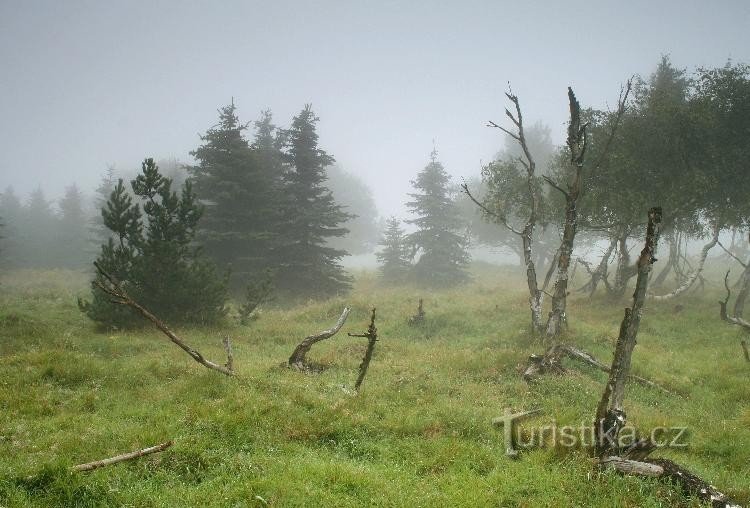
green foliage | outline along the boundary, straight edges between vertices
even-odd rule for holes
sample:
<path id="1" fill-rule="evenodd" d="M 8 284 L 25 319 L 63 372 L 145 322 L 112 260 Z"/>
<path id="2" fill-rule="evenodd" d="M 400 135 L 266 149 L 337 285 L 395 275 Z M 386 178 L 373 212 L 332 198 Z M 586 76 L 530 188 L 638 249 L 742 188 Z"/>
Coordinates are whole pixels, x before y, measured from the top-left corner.
<path id="1" fill-rule="evenodd" d="M 312 110 L 309 104 L 293 119 L 290 129 L 285 132 L 285 163 L 289 166 L 285 176 L 285 199 L 282 206 L 283 214 L 282 243 L 278 251 L 280 263 L 278 281 L 280 289 L 291 291 L 298 295 L 313 296 L 331 296 L 349 289 L 352 279 L 345 272 L 339 261 L 348 252 L 328 246 L 329 239 L 346 235 L 349 231 L 342 225 L 353 216 L 345 212 L 335 201 L 331 192 L 326 186 L 327 173 L 326 168 L 334 162 L 333 158 L 318 146 L 318 135 L 315 127 L 319 120 Z"/>
<path id="2" fill-rule="evenodd" d="M 404 284 L 408 279 L 412 266 L 410 261 L 411 257 L 406 235 L 401 227 L 401 221 L 395 217 L 392 217 L 386 221 L 386 227 L 380 244 L 383 248 L 380 252 L 376 253 L 376 257 L 380 265 L 379 272 L 382 280 L 387 283 L 393 284 L 397 283 Z"/>
<path id="3" fill-rule="evenodd" d="M 190 169 L 198 196 L 206 205 L 206 212 L 201 223 L 199 235 L 207 253 L 220 267 L 231 270 L 232 287 L 242 287 L 260 273 L 275 265 L 274 252 L 279 246 L 279 233 L 282 167 L 276 132 L 270 113 L 266 112 L 256 124 L 257 134 L 252 147 L 242 135 L 247 126 L 239 121 L 234 103 L 219 110 L 219 123 L 201 136 L 203 144 L 191 153 L 199 163 Z"/>
<path id="4" fill-rule="evenodd" d="M 414 251 L 421 250 L 421 255 L 414 268 L 415 279 L 421 284 L 436 287 L 442 287 L 465 282 L 469 279 L 466 269 L 470 255 L 466 252 L 467 240 L 461 233 L 464 226 L 454 199 L 451 195 L 449 177 L 442 165 L 437 159 L 437 153 L 433 150 L 430 163 L 419 173 L 416 180 L 412 181 L 413 187 L 420 192 L 408 194 L 413 200 L 405 204 L 417 218 L 405 222 L 416 225 L 417 231 L 409 235 L 408 239 Z"/>
<path id="5" fill-rule="evenodd" d="M 225 329 L 183 328 L 179 334 L 212 360 L 224 357 L 218 337 L 224 332 L 235 338 L 235 366 L 239 379 L 227 379 L 202 367 L 149 329 L 100 333 L 76 312 L 67 293 L 19 286 L 17 293 L 4 278 L 0 295 L 0 350 L 3 357 L 0 408 L 0 503 L 4 506 L 262 506 L 256 495 L 272 506 L 608 506 L 669 507 L 702 506 L 665 483 L 615 474 L 592 475 L 587 450 L 555 448 L 549 444 L 511 459 L 505 456 L 503 431 L 490 423 L 507 408 L 517 411 L 542 408 L 544 413 L 520 423 L 524 431 L 554 423 L 559 427 L 590 422 L 608 376 L 571 360 L 567 375 L 544 377 L 532 386 L 522 380 L 516 368 L 541 348 L 528 334 L 527 293 L 516 269 L 488 266 L 476 273 L 472 284 L 425 294 L 426 326 L 412 328 L 406 323 L 422 290 L 409 286 L 394 288 L 377 285 L 371 273 L 359 277 L 346 301 L 313 302 L 284 310 L 268 308 L 266 318 L 246 327 L 228 323 Z M 739 331 L 718 321 L 716 304 L 722 272 L 705 274 L 716 283 L 704 296 L 689 297 L 676 315 L 673 303 L 653 303 L 646 312 L 633 359 L 633 371 L 677 391 L 672 397 L 638 384 L 627 384 L 627 420 L 643 432 L 658 426 L 688 426 L 688 448 L 653 452 L 684 465 L 746 505 L 750 500 L 746 469 L 750 455 L 750 394 L 747 389 L 747 365 L 738 346 Z M 340 387 L 353 385 L 365 343 L 342 333 L 313 347 L 310 358 L 332 366 L 315 377 L 276 367 L 310 330 L 323 330 L 336 320 L 345 302 L 353 307 L 346 329 L 359 332 L 368 320 L 370 307 L 377 303 L 379 339 L 363 391 L 355 397 Z M 623 315 L 621 306 L 570 296 L 571 330 L 577 344 L 605 362 L 612 355 L 612 341 Z M 88 474 L 70 474 L 68 467 L 170 440 L 175 444 L 165 452 L 103 468 Z M 50 272 L 27 273 L 12 282 L 35 286 L 50 281 Z"/>
<path id="6" fill-rule="evenodd" d="M 102 248 L 98 261 L 102 268 L 120 281 L 133 299 L 169 323 L 213 323 L 225 314 L 226 283 L 217 276 L 213 264 L 207 261 L 193 244 L 198 222 L 203 212 L 189 181 L 185 183 L 180 196 L 170 190 L 171 180 L 161 175 L 153 159 L 146 159 L 142 165 L 142 173 L 130 183 L 133 193 L 143 203 L 143 211 L 126 190 L 123 181 L 119 180 L 102 211 L 103 222 L 112 233 Z M 81 307 L 91 319 L 107 326 L 130 326 L 140 322 L 129 308 L 111 303 L 109 297 L 92 283 L 93 297 L 92 302 L 82 302 Z"/>

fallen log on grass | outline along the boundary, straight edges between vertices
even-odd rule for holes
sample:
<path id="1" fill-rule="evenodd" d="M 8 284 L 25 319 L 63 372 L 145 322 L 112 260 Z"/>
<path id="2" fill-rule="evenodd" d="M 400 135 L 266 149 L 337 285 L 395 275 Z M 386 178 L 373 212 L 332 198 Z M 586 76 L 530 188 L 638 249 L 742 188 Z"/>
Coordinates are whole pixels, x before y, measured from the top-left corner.
<path id="1" fill-rule="evenodd" d="M 120 283 L 96 262 L 93 262 L 100 276 L 93 282 L 97 287 L 112 297 L 112 303 L 129 306 L 151 322 L 175 344 L 182 349 L 197 362 L 210 369 L 218 371 L 227 376 L 234 376 L 231 344 L 228 336 L 224 338 L 223 343 L 227 356 L 227 363 L 223 366 L 215 363 L 207 359 L 200 353 L 188 345 L 169 328 L 166 324 L 129 296 Z"/>
<path id="2" fill-rule="evenodd" d="M 336 324 L 331 328 L 305 338 L 294 350 L 288 361 L 288 366 L 301 371 L 309 371 L 310 367 L 306 359 L 306 355 L 314 344 L 321 341 L 329 338 L 335 335 L 341 328 L 344 324 L 351 310 L 349 307 L 345 307 Z"/>
<path id="3" fill-rule="evenodd" d="M 71 472 L 85 472 L 89 471 L 121 462 L 132 460 L 143 456 L 163 451 L 172 446 L 173 442 L 171 440 L 166 442 L 150 447 L 104 459 L 87 463 L 76 465 L 71 468 Z"/>

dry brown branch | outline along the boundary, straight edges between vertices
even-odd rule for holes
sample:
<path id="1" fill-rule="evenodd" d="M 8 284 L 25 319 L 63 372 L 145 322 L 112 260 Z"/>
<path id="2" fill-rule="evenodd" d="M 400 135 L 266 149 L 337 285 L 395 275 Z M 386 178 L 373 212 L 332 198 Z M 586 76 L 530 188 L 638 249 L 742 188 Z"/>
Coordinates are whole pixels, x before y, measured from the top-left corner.
<path id="1" fill-rule="evenodd" d="M 362 337 L 368 339 L 368 343 L 367 348 L 359 368 L 359 373 L 355 385 L 355 390 L 359 391 L 368 369 L 374 350 L 375 345 L 378 339 L 375 323 L 376 308 L 372 308 L 371 321 L 366 332 L 363 334 L 355 334 L 349 333 L 348 335 L 352 337 Z"/>
<path id="2" fill-rule="evenodd" d="M 104 459 L 74 466 L 71 469 L 72 472 L 85 472 L 89 471 L 110 465 L 138 458 L 147 455 L 163 451 L 172 446 L 173 442 L 171 440 L 166 442 L 150 447 Z"/>
<path id="3" fill-rule="evenodd" d="M 309 370 L 309 366 L 306 361 L 306 355 L 314 344 L 323 340 L 330 338 L 338 332 L 344 324 L 351 310 L 349 307 L 345 307 L 342 312 L 338 320 L 334 326 L 317 334 L 306 337 L 295 349 L 288 361 L 288 365 L 299 370 L 304 371 Z"/>
<path id="4" fill-rule="evenodd" d="M 664 468 L 658 465 L 634 460 L 626 459 L 616 456 L 610 456 L 599 459 L 598 464 L 603 468 L 611 467 L 624 474 L 633 475 L 655 477 L 661 477 L 664 473 Z"/>
<path id="5" fill-rule="evenodd" d="M 117 304 L 129 306 L 155 325 L 161 331 L 175 344 L 183 350 L 197 362 L 210 369 L 218 371 L 227 376 L 233 376 L 232 363 L 231 358 L 228 358 L 227 365 L 222 366 L 204 358 L 202 354 L 188 345 L 179 337 L 163 322 L 145 308 L 131 298 L 123 288 L 120 283 L 116 280 L 96 262 L 93 262 L 101 278 L 97 278 L 94 282 L 97 287 L 112 297 L 112 302 Z M 229 338 L 225 337 L 225 344 L 229 344 Z M 231 354 L 231 344 L 227 352 Z"/>
<path id="6" fill-rule="evenodd" d="M 740 259 L 733 253 L 724 246 L 721 242 L 717 240 L 717 245 L 723 249 L 726 253 L 728 255 L 740 264 L 743 268 L 747 268 L 748 265 Z"/>

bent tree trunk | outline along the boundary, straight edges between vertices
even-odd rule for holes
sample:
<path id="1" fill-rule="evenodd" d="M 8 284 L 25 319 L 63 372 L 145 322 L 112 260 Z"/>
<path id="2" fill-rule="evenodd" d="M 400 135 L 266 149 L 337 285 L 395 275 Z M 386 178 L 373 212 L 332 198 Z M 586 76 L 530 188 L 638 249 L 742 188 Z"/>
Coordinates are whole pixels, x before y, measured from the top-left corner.
<path id="1" fill-rule="evenodd" d="M 344 324 L 351 310 L 349 307 L 345 307 L 337 322 L 332 328 L 307 337 L 296 347 L 288 361 L 289 366 L 301 371 L 310 370 L 306 360 L 306 355 L 314 344 L 321 341 L 329 338 L 336 334 Z"/>
<path id="2" fill-rule="evenodd" d="M 617 245 L 617 238 L 612 238 L 608 247 L 601 259 L 595 270 L 591 271 L 589 264 L 582 260 L 579 260 L 587 270 L 591 278 L 585 285 L 581 287 L 578 291 L 583 292 L 588 291 L 589 295 L 589 298 L 592 298 L 600 282 L 603 281 L 608 285 L 607 276 L 609 260 Z"/>
<path id="3" fill-rule="evenodd" d="M 720 230 L 719 224 L 715 223 L 713 227 L 713 233 L 709 242 L 703 246 L 696 269 L 686 278 L 680 286 L 670 293 L 663 295 L 655 295 L 651 294 L 648 296 L 656 301 L 662 301 L 671 299 L 687 291 L 698 279 L 703 270 L 708 253 L 718 242 Z"/>
<path id="4" fill-rule="evenodd" d="M 621 230 L 617 239 L 618 249 L 618 263 L 616 268 L 614 281 L 613 285 L 609 291 L 610 296 L 619 299 L 625 294 L 628 282 L 631 278 L 637 274 L 637 268 L 630 263 L 630 257 L 627 245 L 627 240 L 630 233 L 630 229 L 626 227 Z"/>

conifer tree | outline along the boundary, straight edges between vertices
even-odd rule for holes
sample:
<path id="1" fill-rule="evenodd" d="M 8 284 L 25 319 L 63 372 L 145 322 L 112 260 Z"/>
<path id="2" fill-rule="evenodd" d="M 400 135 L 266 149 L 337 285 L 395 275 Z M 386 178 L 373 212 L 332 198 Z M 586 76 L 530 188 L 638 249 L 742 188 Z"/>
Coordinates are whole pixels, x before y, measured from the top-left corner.
<path id="1" fill-rule="evenodd" d="M 247 127 L 238 120 L 234 103 L 219 110 L 219 123 L 207 131 L 201 138 L 203 144 L 191 153 L 198 160 L 198 165 L 191 168 L 197 194 L 206 204 L 206 212 L 201 225 L 200 238 L 205 246 L 206 252 L 222 268 L 231 269 L 234 288 L 257 281 L 258 277 L 275 264 L 273 250 L 278 241 L 279 201 L 281 182 L 281 155 L 274 138 L 274 128 L 268 111 L 257 124 L 258 132 L 254 145 L 250 146 L 243 134 Z"/>
<path id="2" fill-rule="evenodd" d="M 226 283 L 217 276 L 213 264 L 207 261 L 193 244 L 197 226 L 203 212 L 189 181 L 185 182 L 180 196 L 170 190 L 171 180 L 161 175 L 153 159 L 146 159 L 142 165 L 142 173 L 130 183 L 133 193 L 143 204 L 143 212 L 127 191 L 123 182 L 119 180 L 102 212 L 104 223 L 113 233 L 102 247 L 98 261 L 102 268 L 123 283 L 132 298 L 161 318 L 171 323 L 214 323 L 225 314 Z M 109 296 L 92 284 L 94 299 L 90 302 L 81 302 L 81 308 L 94 320 L 106 326 L 128 326 L 140 322 L 128 307 L 111 304 Z"/>
<path id="3" fill-rule="evenodd" d="M 68 268 L 80 268 L 86 265 L 89 244 L 85 213 L 83 207 L 83 197 L 77 186 L 74 184 L 66 188 L 64 196 L 59 203 L 60 215 L 56 238 L 57 238 L 56 247 L 57 254 L 56 265 Z"/>
<path id="4" fill-rule="evenodd" d="M 89 231 L 93 241 L 98 244 L 106 243 L 111 233 L 111 232 L 104 224 L 102 215 L 100 211 L 104 209 L 117 183 L 115 176 L 116 170 L 114 166 L 110 165 L 103 175 L 99 185 L 95 190 L 95 195 L 93 203 L 95 211 L 97 211 L 91 219 Z"/>
<path id="5" fill-rule="evenodd" d="M 401 227 L 401 221 L 395 217 L 392 217 L 386 221 L 386 227 L 380 244 L 383 248 L 380 252 L 376 253 L 376 257 L 380 265 L 379 269 L 380 275 L 383 281 L 389 283 L 403 283 L 408 276 L 411 268 L 410 258 L 406 235 Z"/>
<path id="6" fill-rule="evenodd" d="M 56 239 L 57 221 L 51 207 L 51 203 L 47 200 L 41 187 L 37 187 L 30 195 L 28 202 L 23 208 L 22 215 L 19 225 L 19 235 L 21 251 L 18 262 L 25 267 L 51 267 L 56 265 L 55 254 L 57 250 Z"/>
<path id="7" fill-rule="evenodd" d="M 408 194 L 414 199 L 406 205 L 417 218 L 406 221 L 417 226 L 417 230 L 408 236 L 414 250 L 421 250 L 421 256 L 413 269 L 417 282 L 432 287 L 443 287 L 468 281 L 469 277 L 465 269 L 470 257 L 466 250 L 467 241 L 460 233 L 462 222 L 459 211 L 449 189 L 450 179 L 442 165 L 437 159 L 437 152 L 433 149 L 430 162 L 418 175 L 416 180 L 412 181 L 412 185 L 419 192 Z"/>
<path id="8" fill-rule="evenodd" d="M 294 118 L 290 129 L 285 133 L 286 161 L 289 167 L 285 177 L 287 183 L 285 187 L 283 244 L 278 254 L 283 263 L 279 276 L 279 284 L 281 288 L 310 296 L 327 296 L 349 289 L 351 280 L 339 262 L 348 252 L 326 246 L 327 240 L 332 237 L 342 237 L 349 231 L 341 225 L 352 216 L 343 211 L 342 207 L 336 204 L 330 191 L 326 186 L 326 167 L 333 163 L 334 159 L 318 146 L 318 135 L 315 127 L 319 120 L 312 111 L 311 105 L 307 106 Z"/>

